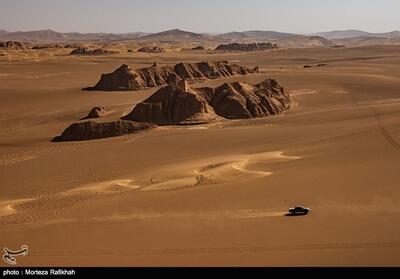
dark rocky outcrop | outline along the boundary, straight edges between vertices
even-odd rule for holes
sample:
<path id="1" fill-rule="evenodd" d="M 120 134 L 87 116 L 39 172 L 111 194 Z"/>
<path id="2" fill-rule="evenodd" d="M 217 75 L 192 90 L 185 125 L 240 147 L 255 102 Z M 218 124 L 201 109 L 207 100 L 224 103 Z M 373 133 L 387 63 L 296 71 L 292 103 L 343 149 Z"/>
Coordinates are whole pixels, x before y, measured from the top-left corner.
<path id="1" fill-rule="evenodd" d="M 177 77 L 168 85 L 160 89 L 147 99 L 135 106 L 131 112 L 119 121 L 113 122 L 77 122 L 66 128 L 62 134 L 52 140 L 53 142 L 70 141 L 79 141 L 99 139 L 136 133 L 154 128 L 158 125 L 192 125 L 208 123 L 222 118 L 231 119 L 244 119 L 264 117 L 279 114 L 291 108 L 291 100 L 289 95 L 285 94 L 284 89 L 274 79 L 267 79 L 258 84 L 254 85 L 242 82 L 229 82 L 215 88 L 207 87 L 192 89 L 188 82 Z M 102 107 L 95 107 L 85 119 L 101 116 L 104 111 Z"/>
<path id="2" fill-rule="evenodd" d="M 242 43 L 232 43 L 230 44 L 222 44 L 218 46 L 215 50 L 226 51 L 248 51 L 246 52 L 255 51 L 261 51 L 266 50 L 273 49 L 277 48 L 277 45 L 272 43 L 248 43 L 250 44 Z"/>
<path id="3" fill-rule="evenodd" d="M 153 53 L 162 53 L 166 51 L 162 48 L 158 47 L 154 46 L 156 47 L 143 47 L 138 50 L 138 52 Z"/>
<path id="4" fill-rule="evenodd" d="M 104 138 L 120 136 L 128 134 L 132 134 L 151 129 L 155 127 L 153 124 L 145 123 L 139 123 L 128 121 L 123 121 L 109 122 L 99 123 L 88 121 L 89 122 L 75 123 L 66 128 L 63 133 L 59 136 L 55 137 L 52 141 L 54 142 L 75 141 L 82 141 L 100 139 Z"/>
<path id="5" fill-rule="evenodd" d="M 124 119 L 140 122 L 147 122 L 154 123 L 158 125 L 182 125 L 208 123 L 221 117 L 229 119 L 245 119 L 263 117 L 278 114 L 290 108 L 291 104 L 290 97 L 285 94 L 283 87 L 279 86 L 276 80 L 271 79 L 267 79 L 260 83 L 255 85 L 242 82 L 238 82 L 226 83 L 218 87 L 214 88 L 207 87 L 195 89 L 191 88 L 186 81 L 180 81 L 175 85 L 170 85 L 162 88 L 146 100 L 136 105 L 132 111 Z"/>
<path id="6" fill-rule="evenodd" d="M 12 41 L 8 41 L 6 42 L 0 42 L 0 48 L 11 50 L 23 50 L 27 49 L 23 43 L 22 42 Z"/>
<path id="7" fill-rule="evenodd" d="M 192 49 L 192 50 L 201 51 L 201 50 L 205 50 L 205 47 L 201 46 L 197 46 L 193 48 Z"/>
<path id="8" fill-rule="evenodd" d="M 100 118 L 104 116 L 106 112 L 104 108 L 105 107 L 94 107 L 89 113 L 86 117 L 85 117 L 80 120 L 91 119 Z"/>
<path id="9" fill-rule="evenodd" d="M 150 67 L 134 70 L 129 66 L 125 64 L 123 65 L 112 73 L 102 75 L 100 81 L 93 87 L 84 88 L 83 90 L 116 91 L 131 91 L 144 89 L 171 84 L 171 80 L 177 80 L 184 79 L 191 83 L 195 83 L 209 79 L 213 79 L 230 77 L 236 75 L 242 75 L 258 73 L 259 71 L 258 66 L 252 69 L 244 67 L 224 61 L 217 62 L 182 63 L 180 63 L 173 66 L 159 66 L 155 63 Z"/>
<path id="10" fill-rule="evenodd" d="M 201 88 L 202 96 L 206 99 L 217 115 L 229 119 L 241 119 L 256 118 L 279 114 L 291 107 L 291 101 L 289 96 L 284 92 L 284 88 L 279 85 L 276 80 L 271 79 L 267 79 L 260 83 L 255 85 L 242 82 L 238 82 L 226 83 L 214 89 L 210 88 Z"/>
<path id="11" fill-rule="evenodd" d="M 73 43 L 69 44 L 66 44 L 64 47 L 64 48 L 69 49 L 77 49 L 82 48 L 80 49 L 84 48 L 84 45 L 83 45 L 79 43 Z"/>
<path id="12" fill-rule="evenodd" d="M 37 45 L 32 47 L 33 50 L 50 49 L 53 48 L 62 48 L 65 46 L 58 44 L 43 44 L 41 45 Z"/>
<path id="13" fill-rule="evenodd" d="M 208 104 L 206 100 L 200 96 L 198 92 L 190 88 L 187 82 L 183 80 L 181 80 L 174 85 L 169 85 L 159 90 L 149 98 L 135 106 L 132 112 L 124 118 L 133 121 L 154 123 L 158 125 L 186 125 L 201 124 L 211 122 L 217 118 L 212 108 Z"/>
<path id="14" fill-rule="evenodd" d="M 322 67 L 327 66 L 327 64 L 321 63 L 322 64 L 312 65 L 304 65 L 303 68 L 313 68 L 314 66 L 317 67 Z"/>
<path id="15" fill-rule="evenodd" d="M 178 82 L 182 80 L 181 76 L 180 78 L 176 73 L 172 73 L 168 75 L 167 80 L 167 84 L 170 85 L 174 85 L 178 83 Z"/>
<path id="16" fill-rule="evenodd" d="M 102 55 L 115 54 L 119 52 L 105 50 L 103 49 L 96 49 L 92 50 L 88 48 L 76 48 L 78 49 L 74 49 L 70 54 L 71 55 Z"/>

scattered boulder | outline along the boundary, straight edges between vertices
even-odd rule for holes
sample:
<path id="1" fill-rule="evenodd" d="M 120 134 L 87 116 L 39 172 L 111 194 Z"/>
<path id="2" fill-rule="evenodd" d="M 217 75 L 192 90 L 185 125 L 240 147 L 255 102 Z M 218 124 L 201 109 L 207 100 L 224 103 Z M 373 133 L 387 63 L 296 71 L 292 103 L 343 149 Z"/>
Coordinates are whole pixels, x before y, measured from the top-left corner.
<path id="1" fill-rule="evenodd" d="M 127 51 L 128 53 L 132 53 L 135 52 L 131 49 L 128 49 Z"/>
<path id="2" fill-rule="evenodd" d="M 244 43 L 233 43 L 229 44 L 222 44 L 218 46 L 215 50 L 226 51 L 248 51 L 246 52 L 255 51 L 259 51 L 273 49 L 277 48 L 277 45 L 272 43 L 252 43 L 248 44 Z"/>
<path id="3" fill-rule="evenodd" d="M 104 138 L 120 136 L 128 134 L 132 134 L 151 129 L 155 127 L 153 124 L 145 123 L 139 123 L 128 121 L 122 121 L 110 122 L 98 123 L 90 121 L 86 122 L 80 123 L 75 123 L 66 128 L 60 136 L 55 137 L 52 141 L 54 142 L 77 141 L 82 141 L 100 139 Z"/>
<path id="4" fill-rule="evenodd" d="M 22 42 L 12 41 L 8 41 L 6 42 L 0 42 L 0 48 L 12 50 L 23 50 L 27 49 L 23 43 Z"/>
<path id="5" fill-rule="evenodd" d="M 143 47 L 138 50 L 138 52 L 153 53 L 162 53 L 166 51 L 162 48 L 158 47 L 154 46 L 156 47 Z"/>
<path id="6" fill-rule="evenodd" d="M 194 89 L 190 87 L 186 81 L 182 80 L 174 85 L 170 85 L 160 89 L 147 99 L 135 106 L 131 113 L 124 117 L 123 119 L 139 122 L 148 122 L 160 125 L 188 125 L 208 123 L 213 121 L 221 117 L 228 119 L 245 119 L 263 117 L 279 114 L 290 108 L 291 104 L 290 96 L 285 93 L 283 87 L 279 86 L 276 80 L 271 79 L 267 79 L 260 83 L 255 85 L 242 82 L 235 82 L 227 83 L 215 88 L 206 87 Z"/>
<path id="7" fill-rule="evenodd" d="M 83 90 L 91 91 L 95 90 L 104 91 L 129 91 L 140 90 L 170 84 L 180 79 L 184 79 L 191 83 L 200 82 L 209 79 L 225 78 L 237 75 L 242 75 L 258 73 L 259 71 L 258 66 L 252 69 L 244 67 L 224 61 L 220 61 L 216 62 L 182 63 L 177 64 L 174 66 L 159 66 L 155 63 L 150 67 L 134 70 L 129 66 L 124 64 L 112 73 L 102 75 L 100 81 L 93 87 L 84 88 Z"/>
<path id="8" fill-rule="evenodd" d="M 312 68 L 312 66 L 310 65 L 304 65 L 303 68 Z"/>
<path id="9" fill-rule="evenodd" d="M 87 116 L 81 119 L 81 120 L 90 119 L 100 118 L 104 116 L 106 112 L 104 108 L 104 107 L 100 106 L 102 107 L 95 107 L 91 110 Z"/>
<path id="10" fill-rule="evenodd" d="M 102 49 L 96 49 L 92 50 L 86 47 L 84 48 L 78 48 L 73 50 L 70 54 L 71 55 L 102 55 L 115 54 L 118 52 L 112 51 L 110 51 Z"/>

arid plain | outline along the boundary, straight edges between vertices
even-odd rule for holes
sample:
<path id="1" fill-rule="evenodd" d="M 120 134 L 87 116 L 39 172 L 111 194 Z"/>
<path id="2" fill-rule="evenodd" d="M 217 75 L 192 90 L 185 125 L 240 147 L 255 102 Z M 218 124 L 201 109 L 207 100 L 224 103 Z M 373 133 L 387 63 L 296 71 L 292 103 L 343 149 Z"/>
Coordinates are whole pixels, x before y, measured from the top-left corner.
<path id="1" fill-rule="evenodd" d="M 24 244 L 29 245 L 29 256 L 18 258 L 18 264 L 40 266 L 275 266 L 400 266 L 400 46 L 330 47 L 323 48 L 281 49 L 252 52 L 220 52 L 205 50 L 198 51 L 173 49 L 157 54 L 126 52 L 130 45 L 114 45 L 121 53 L 104 56 L 71 56 L 66 49 L 14 51 L 3 51 L 0 60 L 0 247 L 20 247 Z M 124 63 L 137 68 L 150 66 L 156 61 L 160 65 L 210 60 L 228 60 L 247 67 L 260 66 L 260 73 L 228 78 L 256 84 L 268 77 L 277 79 L 292 99 L 292 108 L 281 115 L 249 120 L 220 120 L 211 124 L 191 126 L 164 126 L 138 134 L 91 141 L 56 143 L 50 141 L 72 123 L 82 118 L 95 106 L 105 106 L 110 118 L 120 117 L 131 111 L 134 105 L 150 96 L 156 89 L 127 92 L 87 92 L 80 89 L 95 84 L 102 73 L 110 73 Z M 288 207 L 303 205 L 311 208 L 311 214 L 300 217 L 284 217 Z M 228 80 L 219 79 L 194 85 L 220 85 Z"/>

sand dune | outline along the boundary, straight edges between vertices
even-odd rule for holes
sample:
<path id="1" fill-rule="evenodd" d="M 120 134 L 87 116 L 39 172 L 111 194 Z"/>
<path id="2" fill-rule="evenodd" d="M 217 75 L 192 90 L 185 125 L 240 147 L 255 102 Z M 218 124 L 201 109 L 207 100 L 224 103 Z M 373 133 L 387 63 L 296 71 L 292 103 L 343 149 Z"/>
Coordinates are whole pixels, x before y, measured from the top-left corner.
<path id="1" fill-rule="evenodd" d="M 11 215 L 17 213 L 16 205 L 17 206 L 20 204 L 22 204 L 30 201 L 30 199 L 21 199 L 19 200 L 1 201 L 0 204 L 0 217 L 3 216 Z"/>
<path id="2" fill-rule="evenodd" d="M 155 174 L 160 173 L 173 173 L 174 177 L 163 176 L 139 177 L 134 180 L 136 178 L 107 181 L 91 184 L 83 185 L 64 192 L 56 193 L 29 199 L 5 201 L 0 204 L 0 216 L 13 215 L 8 219 L 4 218 L 0 219 L 0 223 L 5 224 L 23 222 L 36 222 L 42 219 L 49 219 L 60 216 L 71 210 L 71 207 L 77 207 L 82 202 L 88 202 L 91 200 L 99 201 L 103 199 L 111 199 L 115 196 L 128 191 L 165 191 L 182 190 L 191 187 L 203 187 L 207 185 L 223 184 L 232 181 L 247 181 L 271 175 L 273 172 L 252 170 L 248 169 L 248 164 L 256 164 L 257 162 L 268 163 L 282 162 L 299 159 L 301 157 L 286 156 L 280 151 L 257 154 L 228 156 L 220 158 L 209 158 L 207 162 L 213 161 L 216 163 L 205 165 L 205 161 L 184 162 L 185 164 L 170 165 L 158 168 L 153 170 Z M 240 218 L 253 218 L 273 215 L 277 214 L 268 212 L 266 213 L 249 212 L 248 214 L 242 214 Z"/>
<path id="3" fill-rule="evenodd" d="M 132 185 L 133 180 L 117 180 L 113 181 L 109 181 L 100 183 L 97 183 L 93 185 L 83 186 L 76 188 L 73 189 L 65 193 L 66 194 L 80 193 L 91 192 L 107 193 L 120 192 L 132 190 L 140 189 L 140 186 L 134 185 Z"/>

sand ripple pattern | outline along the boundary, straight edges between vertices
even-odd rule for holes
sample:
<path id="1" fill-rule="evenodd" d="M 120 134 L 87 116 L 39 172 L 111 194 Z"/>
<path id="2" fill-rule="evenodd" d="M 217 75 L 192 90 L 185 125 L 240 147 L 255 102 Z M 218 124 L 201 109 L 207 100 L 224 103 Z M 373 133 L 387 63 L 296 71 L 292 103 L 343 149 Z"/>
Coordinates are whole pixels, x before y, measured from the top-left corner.
<path id="1" fill-rule="evenodd" d="M 270 176 L 271 172 L 260 170 L 253 170 L 250 164 L 262 162 L 279 162 L 298 159 L 301 157 L 287 156 L 279 151 L 254 154 L 226 156 L 204 160 L 191 161 L 171 166 L 160 167 L 158 176 L 151 176 L 137 179 L 133 177 L 82 185 L 68 191 L 20 200 L 0 201 L 0 224 L 3 225 L 49 221 L 74 222 L 83 220 L 67 218 L 85 208 L 89 208 L 91 204 L 107 201 L 116 197 L 138 191 L 173 191 L 196 187 L 200 188 L 220 184 L 230 183 L 234 181 L 245 181 Z M 285 215 L 281 212 L 247 211 L 234 212 L 190 213 L 189 215 L 201 218 L 242 218 L 257 218 L 279 216 Z M 103 220 L 133 219 L 167 217 L 174 218 L 185 217 L 185 214 L 175 213 L 167 215 L 150 215 L 106 216 L 99 219 L 95 217 L 87 220 L 98 221 Z M 175 177 L 168 177 L 172 173 Z"/>

